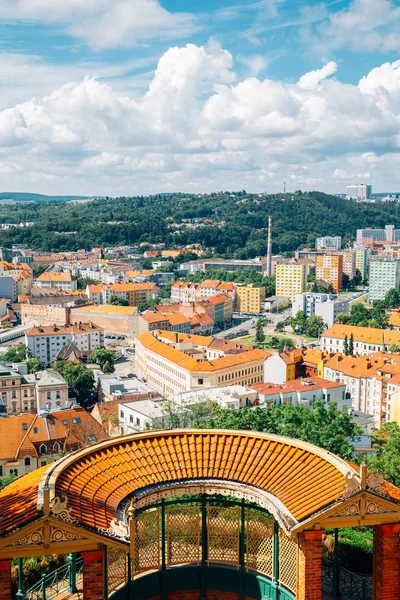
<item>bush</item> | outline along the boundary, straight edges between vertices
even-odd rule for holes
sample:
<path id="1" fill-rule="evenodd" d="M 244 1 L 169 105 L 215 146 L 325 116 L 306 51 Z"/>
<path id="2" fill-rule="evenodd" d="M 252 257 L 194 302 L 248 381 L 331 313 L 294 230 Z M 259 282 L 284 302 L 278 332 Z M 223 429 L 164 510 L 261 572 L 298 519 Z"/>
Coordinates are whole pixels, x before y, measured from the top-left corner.
<path id="1" fill-rule="evenodd" d="M 361 528 L 357 527 L 355 528 L 343 528 L 339 529 L 339 554 L 341 565 L 348 570 L 365 574 L 372 574 L 373 548 L 373 530 L 369 527 Z M 324 554 L 327 558 L 332 559 L 334 554 L 334 530 L 327 530 L 324 542 Z"/>

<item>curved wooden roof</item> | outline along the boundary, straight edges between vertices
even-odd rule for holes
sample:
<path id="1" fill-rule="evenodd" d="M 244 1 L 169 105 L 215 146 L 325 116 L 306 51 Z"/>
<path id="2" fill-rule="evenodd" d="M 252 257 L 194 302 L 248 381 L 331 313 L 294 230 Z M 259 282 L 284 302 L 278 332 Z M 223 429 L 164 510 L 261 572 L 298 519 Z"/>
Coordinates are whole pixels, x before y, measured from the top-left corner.
<path id="1" fill-rule="evenodd" d="M 342 499 L 346 488 L 350 496 L 360 485 L 360 470 L 324 450 L 297 440 L 261 433 L 226 430 L 174 430 L 170 431 L 156 431 L 120 437 L 96 444 L 22 477 L 0 491 L 0 536 L 28 523 L 43 514 L 43 490 L 48 486 L 51 499 L 55 497 L 68 498 L 68 505 L 77 524 L 95 530 L 108 528 L 118 509 L 132 494 L 156 485 L 191 480 L 215 480 L 250 486 L 275 499 L 278 506 L 291 516 L 294 525 L 304 522 Z M 385 496 L 399 501 L 399 490 L 388 488 L 389 484 L 382 480 L 380 484 Z"/>

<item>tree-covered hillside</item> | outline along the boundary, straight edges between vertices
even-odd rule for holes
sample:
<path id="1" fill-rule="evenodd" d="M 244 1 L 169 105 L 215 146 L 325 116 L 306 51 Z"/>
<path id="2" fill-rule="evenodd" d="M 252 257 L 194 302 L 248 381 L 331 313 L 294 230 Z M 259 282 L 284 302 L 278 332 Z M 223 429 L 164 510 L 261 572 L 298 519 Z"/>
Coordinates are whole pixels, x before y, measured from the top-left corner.
<path id="1" fill-rule="evenodd" d="M 25 243 L 34 249 L 49 250 L 71 250 L 113 245 L 164 242 L 170 246 L 199 243 L 208 248 L 215 248 L 218 254 L 240 258 L 249 258 L 266 253 L 267 223 L 269 213 L 273 218 L 273 252 L 289 252 L 305 245 L 313 246 L 316 237 L 322 235 L 341 235 L 345 242 L 354 239 L 357 228 L 370 227 L 382 227 L 389 223 L 400 229 L 400 218 L 398 206 L 393 204 L 380 204 L 356 203 L 318 192 L 270 195 L 249 194 L 243 191 L 236 193 L 223 192 L 204 195 L 174 194 L 100 199 L 81 204 L 59 203 L 0 205 L 0 222 L 34 221 L 34 226 L 27 229 L 10 229 L 0 233 L 0 245 L 5 246 L 14 243 Z"/>

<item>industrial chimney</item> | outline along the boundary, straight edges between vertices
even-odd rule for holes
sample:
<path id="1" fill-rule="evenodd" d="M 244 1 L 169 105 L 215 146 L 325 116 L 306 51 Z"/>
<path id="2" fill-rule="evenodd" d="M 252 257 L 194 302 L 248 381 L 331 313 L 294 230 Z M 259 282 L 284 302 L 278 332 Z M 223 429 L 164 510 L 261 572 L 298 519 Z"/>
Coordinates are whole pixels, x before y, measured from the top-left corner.
<path id="1" fill-rule="evenodd" d="M 267 256 L 267 276 L 271 276 L 272 274 L 272 216 L 268 216 L 268 235 Z"/>

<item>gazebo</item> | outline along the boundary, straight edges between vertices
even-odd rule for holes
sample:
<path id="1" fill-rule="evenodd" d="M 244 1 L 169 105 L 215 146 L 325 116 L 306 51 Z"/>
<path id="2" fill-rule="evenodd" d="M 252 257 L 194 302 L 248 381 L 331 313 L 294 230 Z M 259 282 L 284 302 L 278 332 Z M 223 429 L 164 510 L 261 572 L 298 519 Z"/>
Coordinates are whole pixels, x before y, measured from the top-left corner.
<path id="1" fill-rule="evenodd" d="M 83 566 L 83 599 L 90 600 L 115 599 L 136 600 L 321 600 L 323 533 L 329 528 L 374 526 L 373 600 L 398 600 L 400 596 L 400 490 L 383 479 L 322 449 L 300 441 L 273 435 L 245 431 L 184 429 L 156 431 L 123 436 L 90 446 L 20 478 L 0 491 L 0 600 L 11 600 L 11 560 L 17 557 L 21 566 L 24 557 L 68 553 L 80 556 Z"/>

